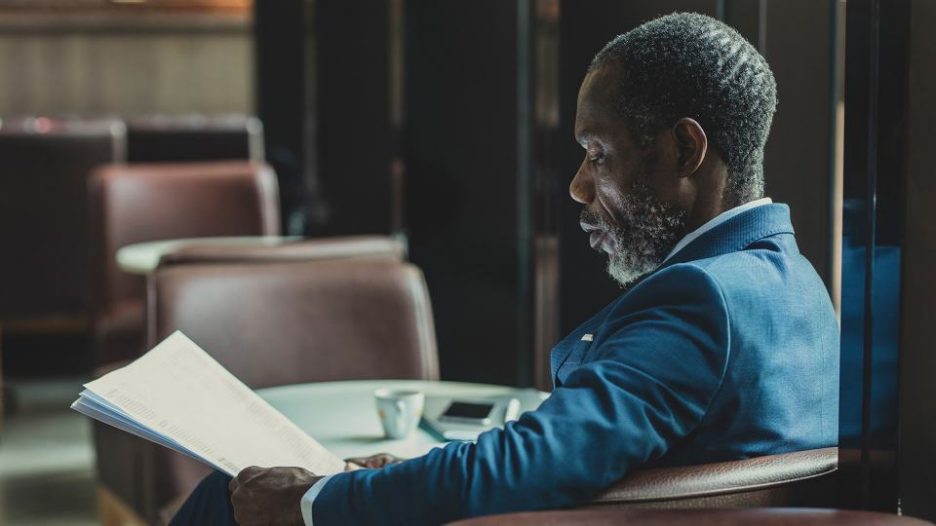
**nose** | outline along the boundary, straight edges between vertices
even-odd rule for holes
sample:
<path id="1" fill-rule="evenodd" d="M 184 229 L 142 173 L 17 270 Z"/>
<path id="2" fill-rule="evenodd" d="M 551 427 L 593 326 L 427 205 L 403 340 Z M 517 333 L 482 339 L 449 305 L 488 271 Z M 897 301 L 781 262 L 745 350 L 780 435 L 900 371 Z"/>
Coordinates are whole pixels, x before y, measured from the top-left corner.
<path id="1" fill-rule="evenodd" d="M 594 185 L 591 175 L 587 173 L 587 161 L 583 161 L 571 182 L 569 188 L 569 194 L 573 200 L 581 204 L 590 204 L 594 199 Z"/>

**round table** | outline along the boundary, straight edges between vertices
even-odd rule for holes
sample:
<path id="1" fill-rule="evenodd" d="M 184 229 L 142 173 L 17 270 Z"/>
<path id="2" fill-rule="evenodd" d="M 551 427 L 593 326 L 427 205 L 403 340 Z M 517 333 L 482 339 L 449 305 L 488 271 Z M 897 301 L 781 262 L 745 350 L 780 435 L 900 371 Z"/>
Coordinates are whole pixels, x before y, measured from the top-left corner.
<path id="1" fill-rule="evenodd" d="M 137 274 L 150 274 L 156 269 L 162 256 L 182 247 L 194 245 L 251 246 L 273 246 L 288 242 L 292 242 L 304 239 L 300 236 L 230 236 L 228 237 L 210 237 L 175 239 L 146 242 L 131 244 L 118 249 L 116 256 L 118 267 L 125 272 Z"/>
<path id="2" fill-rule="evenodd" d="M 519 401 L 521 413 L 535 409 L 549 395 L 538 390 L 469 383 L 407 380 L 365 380 L 301 384 L 261 389 L 256 392 L 312 437 L 341 458 L 367 456 L 378 453 L 389 453 L 402 458 L 410 458 L 420 456 L 445 443 L 420 427 L 408 438 L 396 440 L 385 439 L 376 411 L 373 393 L 377 388 L 385 388 L 422 391 L 426 394 L 425 417 L 432 418 L 438 416 L 453 398 L 471 400 L 515 398 Z"/>

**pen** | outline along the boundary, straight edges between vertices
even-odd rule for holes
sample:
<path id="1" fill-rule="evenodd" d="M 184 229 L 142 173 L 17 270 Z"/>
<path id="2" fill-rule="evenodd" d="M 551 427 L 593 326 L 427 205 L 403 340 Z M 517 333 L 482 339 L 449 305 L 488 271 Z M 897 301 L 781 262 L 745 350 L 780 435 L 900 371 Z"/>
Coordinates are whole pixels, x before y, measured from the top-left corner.
<path id="1" fill-rule="evenodd" d="M 504 418 L 504 423 L 516 420 L 518 418 L 520 411 L 520 401 L 516 398 L 511 398 L 508 402 L 505 409 Z"/>

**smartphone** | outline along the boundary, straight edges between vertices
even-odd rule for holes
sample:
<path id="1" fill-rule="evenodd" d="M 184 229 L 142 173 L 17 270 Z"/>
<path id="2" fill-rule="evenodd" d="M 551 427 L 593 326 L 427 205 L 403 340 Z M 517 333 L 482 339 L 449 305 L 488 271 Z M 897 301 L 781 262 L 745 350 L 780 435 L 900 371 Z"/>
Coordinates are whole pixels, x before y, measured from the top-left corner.
<path id="1" fill-rule="evenodd" d="M 467 424 L 484 425 L 490 425 L 492 421 L 492 414 L 495 408 L 495 403 L 477 402 L 453 401 L 447 408 L 438 418 L 439 421 L 446 422 L 454 422 Z"/>

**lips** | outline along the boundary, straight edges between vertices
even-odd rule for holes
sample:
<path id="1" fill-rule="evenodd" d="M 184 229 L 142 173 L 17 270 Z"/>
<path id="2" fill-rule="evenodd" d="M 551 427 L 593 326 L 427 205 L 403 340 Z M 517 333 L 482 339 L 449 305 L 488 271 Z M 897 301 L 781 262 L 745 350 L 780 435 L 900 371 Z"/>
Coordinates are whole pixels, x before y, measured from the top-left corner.
<path id="1" fill-rule="evenodd" d="M 605 226 L 604 222 L 595 216 L 583 212 L 580 222 L 580 226 L 589 236 L 589 240 L 591 248 L 597 251 L 611 254 L 614 250 L 615 240 L 610 229 Z"/>
<path id="2" fill-rule="evenodd" d="M 592 249 L 598 251 L 604 249 L 604 245 L 606 240 L 608 236 L 608 232 L 603 230 L 594 230 L 590 232 L 589 239 L 590 245 Z"/>

